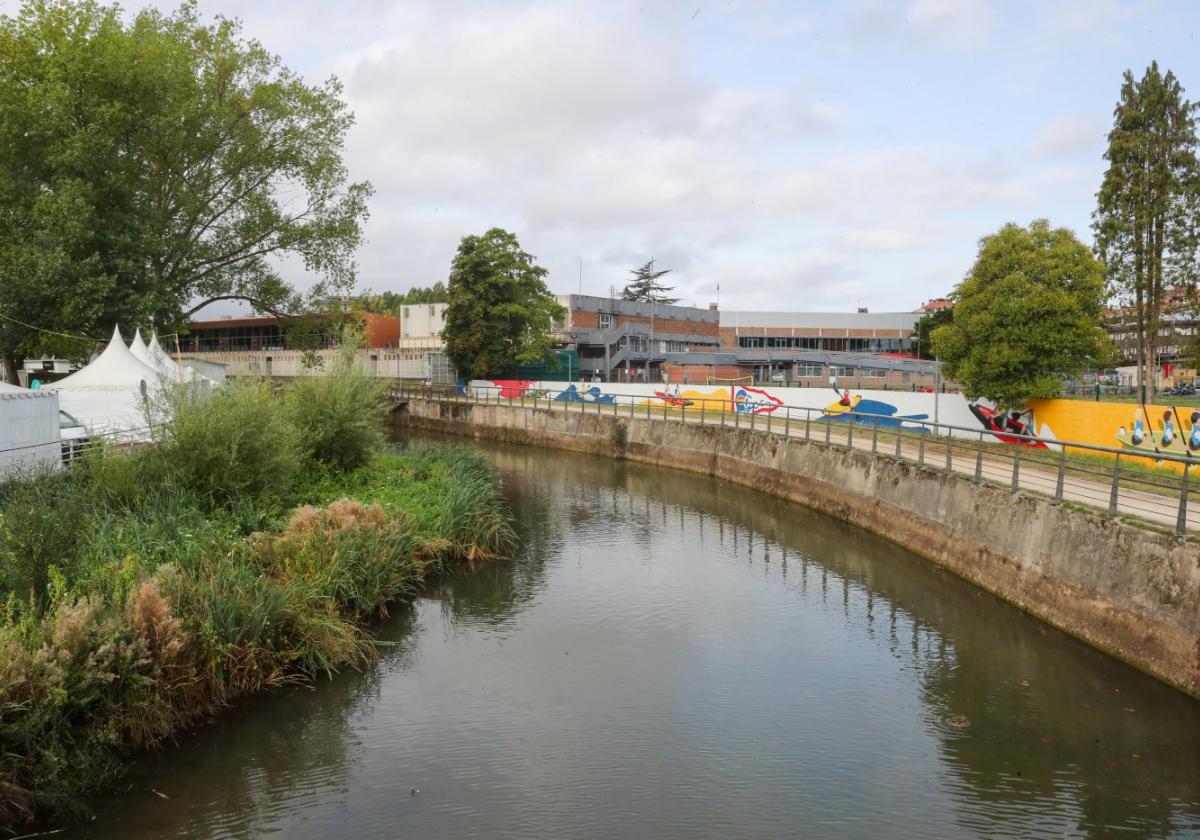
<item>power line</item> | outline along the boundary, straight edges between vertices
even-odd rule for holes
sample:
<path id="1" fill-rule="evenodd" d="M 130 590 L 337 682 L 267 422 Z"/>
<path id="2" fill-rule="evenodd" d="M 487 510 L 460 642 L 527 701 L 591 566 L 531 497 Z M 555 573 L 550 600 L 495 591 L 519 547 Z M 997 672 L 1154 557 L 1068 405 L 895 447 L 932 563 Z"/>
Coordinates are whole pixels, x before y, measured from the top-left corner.
<path id="1" fill-rule="evenodd" d="M 11 322 L 39 332 L 50 334 L 77 340 L 82 340 L 99 343 L 103 343 L 104 339 L 97 338 L 90 336 L 74 335 L 60 332 L 36 326 L 22 321 L 0 312 L 0 317 Z"/>

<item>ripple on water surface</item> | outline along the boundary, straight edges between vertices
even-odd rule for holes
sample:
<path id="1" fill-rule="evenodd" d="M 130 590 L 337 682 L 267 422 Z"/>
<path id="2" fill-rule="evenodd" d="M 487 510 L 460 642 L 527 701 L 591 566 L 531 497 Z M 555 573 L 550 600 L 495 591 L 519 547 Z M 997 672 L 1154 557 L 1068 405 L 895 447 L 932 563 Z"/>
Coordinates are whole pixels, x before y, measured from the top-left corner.
<path id="1" fill-rule="evenodd" d="M 123 784 L 132 791 L 97 802 L 99 817 L 77 833 L 94 837 L 562 837 L 691 837 L 1068 836 L 1113 833 L 1179 837 L 1200 834 L 1200 705 L 1061 635 L 902 551 L 844 525 L 741 488 L 681 473 L 528 449 L 488 448 L 504 477 L 524 541 L 521 557 L 451 576 L 387 622 L 384 659 L 369 671 L 258 699 L 140 762 Z"/>

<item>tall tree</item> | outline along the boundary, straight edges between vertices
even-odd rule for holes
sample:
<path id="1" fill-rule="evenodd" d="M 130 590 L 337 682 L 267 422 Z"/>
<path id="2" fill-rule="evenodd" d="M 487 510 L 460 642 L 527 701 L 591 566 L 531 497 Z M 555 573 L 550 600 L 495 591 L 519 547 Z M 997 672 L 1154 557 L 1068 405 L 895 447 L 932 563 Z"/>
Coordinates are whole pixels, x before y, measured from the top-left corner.
<path id="1" fill-rule="evenodd" d="M 1200 167 L 1197 163 L 1196 103 L 1186 101 L 1182 87 L 1172 72 L 1162 73 L 1154 62 L 1137 81 L 1130 70 L 1125 72 L 1105 155 L 1108 165 L 1098 194 L 1093 220 L 1097 251 L 1105 265 L 1109 288 L 1115 301 L 1131 309 L 1136 335 L 1137 368 L 1145 399 L 1153 399 L 1158 362 L 1157 347 L 1166 309 L 1178 305 L 1194 291 L 1196 281 L 1197 207 L 1200 202 Z"/>
<path id="2" fill-rule="evenodd" d="M 560 305 L 545 284 L 546 270 L 535 263 L 534 257 L 522 250 L 515 234 L 494 227 L 481 236 L 467 236 L 462 239 L 451 267 L 448 286 L 449 299 L 442 334 L 448 358 L 460 377 L 470 379 L 512 374 L 519 363 L 537 363 L 552 358 L 553 339 L 551 333 L 555 322 L 565 317 L 566 309 Z"/>
<path id="3" fill-rule="evenodd" d="M 349 289 L 354 279 L 353 255 L 359 243 L 370 185 L 350 182 L 342 160 L 343 138 L 352 121 L 336 78 L 310 87 L 256 41 L 244 39 L 237 21 L 201 22 L 194 4 L 186 3 L 169 16 L 149 9 L 127 21 L 118 7 L 89 0 L 28 0 L 17 15 L 0 17 L 0 342 L 0 353 L 10 360 L 43 347 L 49 331 L 102 336 L 117 322 L 174 326 L 204 304 L 219 299 L 245 299 L 261 310 L 291 310 L 300 304 L 298 295 L 281 277 L 277 258 L 289 254 L 330 289 Z"/>
<path id="4" fill-rule="evenodd" d="M 652 302 L 666 304 L 673 304 L 677 302 L 678 298 L 667 297 L 667 293 L 673 291 L 673 287 L 661 283 L 659 279 L 670 273 L 669 269 L 656 271 L 654 265 L 655 261 L 652 257 L 648 262 L 639 268 L 629 271 L 634 276 L 622 293 L 622 300 Z"/>
<path id="5" fill-rule="evenodd" d="M 1066 228 L 1051 228 L 1046 220 L 1036 220 L 1027 229 L 1011 223 L 981 240 L 978 257 L 968 276 L 956 287 L 951 297 L 955 302 L 952 321 L 934 330 L 932 340 L 946 376 L 958 381 L 969 398 L 987 397 L 1002 408 L 1021 407 L 1028 399 L 1057 396 L 1063 377 L 1074 376 L 1091 363 L 1106 357 L 1109 340 L 1101 325 L 1105 293 L 1102 263 Z"/>
<path id="6" fill-rule="evenodd" d="M 939 327 L 953 322 L 953 307 L 943 307 L 926 312 L 916 323 L 914 329 L 914 336 L 917 347 L 917 354 L 919 358 L 930 360 L 935 359 L 934 348 L 932 342 L 932 333 Z"/>

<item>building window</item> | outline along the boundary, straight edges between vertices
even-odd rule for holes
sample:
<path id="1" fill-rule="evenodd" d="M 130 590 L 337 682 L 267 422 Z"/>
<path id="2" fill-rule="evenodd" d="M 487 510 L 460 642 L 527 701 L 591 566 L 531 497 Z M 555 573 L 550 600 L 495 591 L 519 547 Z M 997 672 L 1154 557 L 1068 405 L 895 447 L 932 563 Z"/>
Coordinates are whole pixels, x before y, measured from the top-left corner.
<path id="1" fill-rule="evenodd" d="M 883 378 L 887 376 L 887 371 L 883 369 L 864 368 L 862 371 L 862 377 L 871 378 Z"/>
<path id="2" fill-rule="evenodd" d="M 600 329 L 610 329 L 613 325 L 613 315 L 610 313 L 599 313 L 598 318 L 598 324 Z"/>
<path id="3" fill-rule="evenodd" d="M 805 377 L 820 377 L 823 373 L 823 365 L 816 363 L 800 363 L 796 365 L 796 372 L 798 376 Z"/>
<path id="4" fill-rule="evenodd" d="M 831 376 L 842 377 L 855 377 L 855 368 L 852 366 L 847 366 L 831 365 L 829 371 Z"/>
<path id="5" fill-rule="evenodd" d="M 739 336 L 739 346 L 743 348 L 762 348 L 764 345 L 764 338 L 761 336 Z"/>

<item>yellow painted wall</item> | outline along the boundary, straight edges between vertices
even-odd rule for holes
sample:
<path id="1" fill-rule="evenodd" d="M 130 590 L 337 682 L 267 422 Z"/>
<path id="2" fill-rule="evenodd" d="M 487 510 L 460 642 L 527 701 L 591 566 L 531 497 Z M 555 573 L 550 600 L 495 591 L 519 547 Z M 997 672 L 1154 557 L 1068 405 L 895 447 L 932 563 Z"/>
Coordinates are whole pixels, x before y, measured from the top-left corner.
<path id="1" fill-rule="evenodd" d="M 1142 416 L 1138 404 L 1098 401 L 1049 399 L 1030 401 L 1029 406 L 1033 411 L 1038 435 L 1051 436 L 1058 439 L 1118 448 L 1122 447 L 1116 436 L 1122 427 L 1131 430 L 1134 418 Z M 1164 411 L 1170 410 L 1170 405 L 1150 404 L 1146 406 L 1153 431 L 1160 433 L 1163 425 L 1161 419 Z M 1180 422 L 1176 424 L 1178 433 L 1183 434 L 1190 429 L 1190 415 L 1193 410 L 1189 408 L 1177 408 Z M 1158 466 L 1176 471 L 1183 469 L 1179 464 L 1159 462 Z M 1151 459 L 1138 459 L 1148 465 L 1155 464 Z"/>

